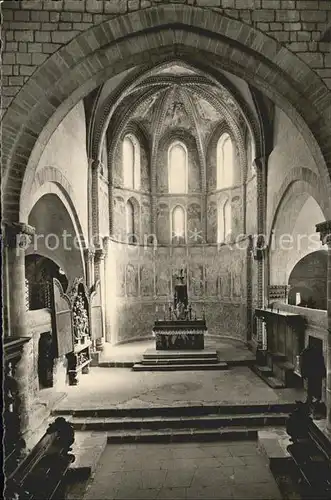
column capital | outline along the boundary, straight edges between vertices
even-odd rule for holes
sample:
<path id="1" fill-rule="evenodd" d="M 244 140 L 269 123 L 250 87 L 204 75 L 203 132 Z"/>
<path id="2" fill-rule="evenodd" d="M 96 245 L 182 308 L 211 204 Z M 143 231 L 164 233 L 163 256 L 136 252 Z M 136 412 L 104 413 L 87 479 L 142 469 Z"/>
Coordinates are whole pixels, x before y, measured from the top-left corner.
<path id="1" fill-rule="evenodd" d="M 100 160 L 90 159 L 90 165 L 93 172 L 99 173 L 101 170 L 103 165 L 101 161 Z"/>
<path id="2" fill-rule="evenodd" d="M 98 262 L 104 259 L 105 257 L 106 252 L 105 251 L 103 248 L 97 248 L 95 251 L 95 257 L 94 257 L 96 262 Z"/>
<path id="3" fill-rule="evenodd" d="M 330 220 L 322 222 L 316 225 L 316 232 L 320 232 L 320 238 L 323 244 L 327 244 L 330 248 L 331 246 L 331 220 Z"/>
<path id="4" fill-rule="evenodd" d="M 252 248 L 254 260 L 262 260 L 266 255 L 268 248 L 267 244 L 266 244 L 264 235 L 258 235 L 258 236 L 252 239 Z"/>
<path id="5" fill-rule="evenodd" d="M 2 221 L 3 231 L 3 242 L 6 247 L 15 248 L 27 248 L 31 242 L 32 238 L 35 233 L 35 228 L 25 223 L 6 221 Z"/>
<path id="6" fill-rule="evenodd" d="M 102 238 L 103 249 L 104 251 L 105 257 L 107 256 L 110 248 L 111 240 L 110 236 L 106 236 Z"/>
<path id="7" fill-rule="evenodd" d="M 268 160 L 269 155 L 265 155 L 265 156 L 258 157 L 253 160 L 253 167 L 254 167 L 256 172 L 257 172 L 263 169 L 265 166 Z"/>
<path id="8" fill-rule="evenodd" d="M 87 261 L 92 261 L 94 258 L 96 250 L 94 247 L 84 248 L 84 256 Z"/>

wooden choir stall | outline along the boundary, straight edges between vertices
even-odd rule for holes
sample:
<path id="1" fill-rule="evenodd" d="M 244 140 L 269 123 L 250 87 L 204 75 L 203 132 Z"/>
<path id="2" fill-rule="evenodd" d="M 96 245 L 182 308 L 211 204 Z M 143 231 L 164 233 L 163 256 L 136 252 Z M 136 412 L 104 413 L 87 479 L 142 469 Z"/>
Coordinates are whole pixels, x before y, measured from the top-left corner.
<path id="1" fill-rule="evenodd" d="M 264 352 L 265 356 L 266 367 L 270 370 L 275 377 L 284 383 L 285 386 L 290 387 L 300 386 L 302 383 L 299 365 L 299 356 L 304 347 L 304 321 L 301 315 L 271 307 L 263 309 L 255 309 L 255 316 L 264 322 L 266 331 L 266 348 Z"/>
<path id="2" fill-rule="evenodd" d="M 98 281 L 89 291 L 82 279 L 77 279 L 69 291 L 65 294 L 60 283 L 55 277 L 53 281 L 52 327 L 55 334 L 56 357 L 66 356 L 67 360 L 67 373 L 69 385 L 77 385 L 79 380 L 79 374 L 88 374 L 92 358 L 92 349 L 97 339 L 103 338 L 102 324 L 102 314 L 100 282 Z"/>

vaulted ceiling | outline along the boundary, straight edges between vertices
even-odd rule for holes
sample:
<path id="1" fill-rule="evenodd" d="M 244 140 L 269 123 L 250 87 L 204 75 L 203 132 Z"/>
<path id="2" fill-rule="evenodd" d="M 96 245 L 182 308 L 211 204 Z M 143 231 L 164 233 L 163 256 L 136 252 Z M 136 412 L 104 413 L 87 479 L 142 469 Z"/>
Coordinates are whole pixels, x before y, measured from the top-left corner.
<path id="1" fill-rule="evenodd" d="M 95 159 L 100 155 L 101 143 L 106 136 L 111 140 L 122 133 L 131 120 L 139 125 L 147 137 L 161 136 L 166 129 L 173 128 L 190 130 L 201 144 L 205 143 L 215 127 L 224 121 L 231 127 L 235 126 L 240 128 L 244 135 L 249 129 L 254 142 L 263 140 L 270 131 L 272 120 L 271 108 L 265 105 L 263 98 L 243 80 L 223 71 L 217 79 L 180 61 L 170 61 L 152 69 L 136 68 L 110 79 L 85 100 L 88 130 L 89 156 Z"/>

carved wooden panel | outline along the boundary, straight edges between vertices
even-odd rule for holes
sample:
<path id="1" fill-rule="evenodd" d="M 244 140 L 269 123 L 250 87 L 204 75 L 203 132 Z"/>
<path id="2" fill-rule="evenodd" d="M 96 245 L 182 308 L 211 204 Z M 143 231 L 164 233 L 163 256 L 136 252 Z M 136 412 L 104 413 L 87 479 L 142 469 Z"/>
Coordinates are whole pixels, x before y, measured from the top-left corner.
<path id="1" fill-rule="evenodd" d="M 73 351 L 74 347 L 72 317 L 72 307 L 70 299 L 64 292 L 61 283 L 55 277 L 53 280 L 53 289 L 52 312 L 53 329 L 56 341 L 57 357 L 59 357 Z"/>
<path id="2" fill-rule="evenodd" d="M 102 306 L 101 285 L 99 279 L 92 288 L 90 296 L 90 327 L 91 337 L 93 340 L 97 339 L 102 338 L 103 334 L 103 325 Z"/>

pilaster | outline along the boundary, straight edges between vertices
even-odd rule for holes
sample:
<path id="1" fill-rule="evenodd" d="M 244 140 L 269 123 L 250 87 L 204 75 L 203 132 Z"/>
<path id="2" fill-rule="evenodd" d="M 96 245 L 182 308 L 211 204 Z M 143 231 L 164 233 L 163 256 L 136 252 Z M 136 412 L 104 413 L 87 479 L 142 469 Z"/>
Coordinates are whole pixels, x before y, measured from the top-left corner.
<path id="1" fill-rule="evenodd" d="M 94 264 L 95 248 L 91 246 L 92 247 L 84 249 L 84 255 L 86 271 L 86 284 L 89 289 L 94 283 Z"/>
<path id="2" fill-rule="evenodd" d="M 320 233 L 320 237 L 323 244 L 327 246 L 328 257 L 327 278 L 327 307 L 328 327 L 327 344 L 326 348 L 327 356 L 326 364 L 327 368 L 326 393 L 327 413 L 327 431 L 331 436 L 331 220 L 321 223 L 316 225 L 316 231 Z"/>
<path id="3" fill-rule="evenodd" d="M 257 308 L 263 308 L 265 295 L 265 273 L 266 251 L 267 251 L 265 237 L 265 225 L 266 203 L 266 190 L 267 167 L 268 155 L 254 159 L 254 166 L 256 171 L 257 181 L 257 232 L 254 250 L 254 259 L 256 260 L 257 268 Z M 257 320 L 257 336 L 259 340 L 259 344 L 263 343 L 262 340 L 264 329 L 261 321 Z"/>
<path id="4" fill-rule="evenodd" d="M 99 160 L 94 160 L 91 164 L 92 174 L 91 179 L 92 185 L 91 192 L 92 222 L 92 239 L 94 246 L 98 247 L 100 243 L 99 214 L 99 188 L 100 190 L 99 181 L 99 175 L 101 171 L 102 165 Z"/>

